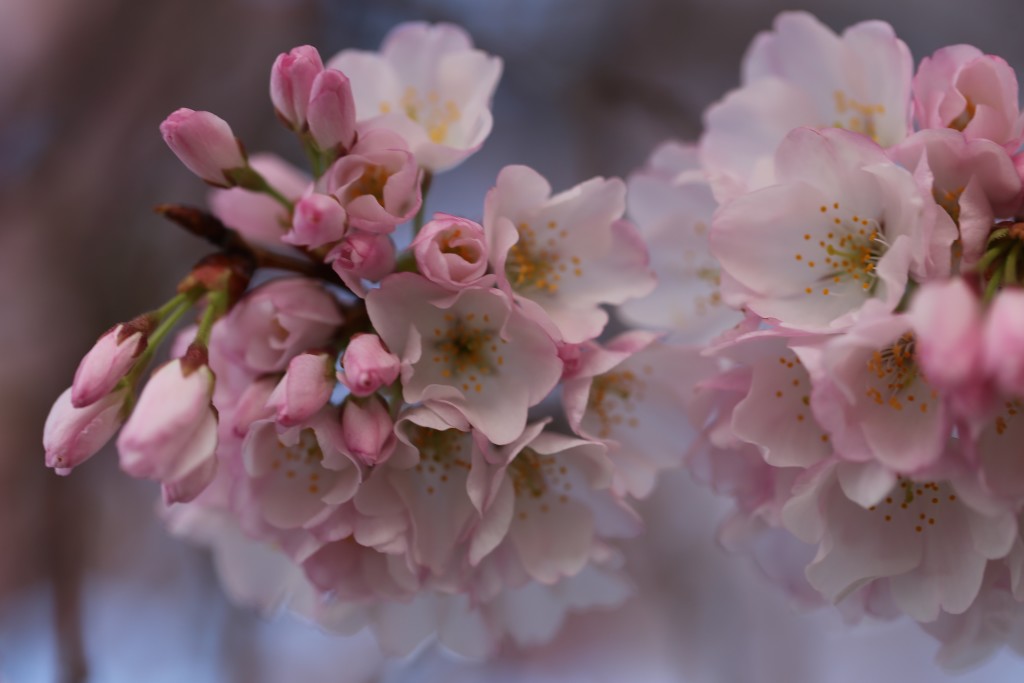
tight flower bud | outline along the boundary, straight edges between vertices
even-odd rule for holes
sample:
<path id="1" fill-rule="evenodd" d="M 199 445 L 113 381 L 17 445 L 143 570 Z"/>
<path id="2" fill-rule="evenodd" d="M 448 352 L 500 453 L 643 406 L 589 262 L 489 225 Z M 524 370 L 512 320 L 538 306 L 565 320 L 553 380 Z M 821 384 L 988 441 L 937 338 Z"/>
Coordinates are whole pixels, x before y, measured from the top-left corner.
<path id="1" fill-rule="evenodd" d="M 332 150 L 339 147 L 347 151 L 354 144 L 356 132 L 355 121 L 355 105 L 349 80 L 341 71 L 328 69 L 318 74 L 313 82 L 307 113 L 309 129 L 317 145 L 323 150 Z"/>
<path id="2" fill-rule="evenodd" d="M 170 483 L 179 482 L 197 470 L 208 466 L 208 461 L 213 458 L 217 442 L 217 418 L 211 402 L 214 380 L 213 374 L 206 364 L 191 367 L 183 361 L 191 360 L 187 353 L 184 358 L 171 361 L 156 371 L 143 389 L 136 406 L 118 439 L 121 467 L 128 475 Z"/>
<path id="3" fill-rule="evenodd" d="M 282 239 L 290 244 L 309 247 L 313 249 L 340 241 L 344 237 L 347 226 L 347 217 L 346 212 L 337 199 L 330 195 L 315 193 L 302 198 L 296 205 L 291 229 Z"/>
<path id="4" fill-rule="evenodd" d="M 145 331 L 138 326 L 120 324 L 103 335 L 83 358 L 76 371 L 71 389 L 71 404 L 77 408 L 82 408 L 93 403 L 110 393 L 121 379 L 128 373 L 138 356 L 146 347 Z M 144 320 L 142 325 L 149 326 Z"/>
<path id="5" fill-rule="evenodd" d="M 169 115 L 160 126 L 163 139 L 183 164 L 196 175 L 211 185 L 225 187 L 233 185 L 226 172 L 247 166 L 241 146 L 227 122 L 212 113 L 182 108 Z"/>
<path id="6" fill-rule="evenodd" d="M 45 422 L 43 438 L 46 466 L 53 468 L 60 474 L 66 474 L 99 451 L 112 437 L 123 421 L 122 410 L 126 395 L 125 389 L 106 394 L 99 399 L 81 408 L 73 406 L 72 395 L 73 391 L 70 387 L 62 393 L 53 406 Z"/>
<path id="7" fill-rule="evenodd" d="M 310 45 L 293 48 L 290 52 L 280 54 L 273 64 L 270 80 L 270 97 L 278 114 L 293 130 L 300 131 L 306 126 L 306 115 L 314 80 L 324 69 L 322 60 L 317 50 Z"/>
<path id="8" fill-rule="evenodd" d="M 335 385 L 332 359 L 327 353 L 304 353 L 297 356 L 290 361 L 287 371 L 268 399 L 268 405 L 276 410 L 277 420 L 282 426 L 291 427 L 306 421 L 321 409 L 329 401 Z"/>
<path id="9" fill-rule="evenodd" d="M 481 284 L 487 270 L 488 254 L 483 228 L 479 224 L 464 218 L 439 213 L 423 227 L 412 244 L 419 272 L 428 279 L 448 289 L 457 289 Z"/>
<path id="10" fill-rule="evenodd" d="M 338 373 L 338 379 L 356 396 L 364 397 L 375 393 L 380 387 L 389 385 L 398 379 L 401 365 L 399 358 L 385 349 L 379 337 L 374 334 L 360 334 L 352 338 L 342 358 L 342 371 Z"/>
<path id="11" fill-rule="evenodd" d="M 379 465 L 388 459 L 394 450 L 396 442 L 394 431 L 394 423 L 383 401 L 378 397 L 371 397 L 365 401 L 351 400 L 346 402 L 343 409 L 342 424 L 343 437 L 347 448 L 352 455 L 367 466 Z"/>
<path id="12" fill-rule="evenodd" d="M 352 230 L 337 247 L 328 255 L 327 260 L 332 263 L 335 271 L 344 279 L 348 276 L 374 281 L 378 281 L 393 271 L 395 266 L 395 247 L 389 236 Z"/>

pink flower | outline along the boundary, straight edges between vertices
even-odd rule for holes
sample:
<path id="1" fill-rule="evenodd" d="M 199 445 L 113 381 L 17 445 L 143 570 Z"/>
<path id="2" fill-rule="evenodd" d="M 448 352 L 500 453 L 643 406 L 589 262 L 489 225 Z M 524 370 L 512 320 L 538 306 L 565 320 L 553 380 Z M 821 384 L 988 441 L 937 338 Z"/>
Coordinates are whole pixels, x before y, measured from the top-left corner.
<path id="1" fill-rule="evenodd" d="M 278 423 L 285 427 L 291 427 L 306 421 L 326 405 L 332 394 L 335 383 L 333 358 L 325 353 L 301 353 L 290 360 L 287 371 L 267 400 L 267 404 L 275 409 Z"/>
<path id="2" fill-rule="evenodd" d="M 395 246 L 390 236 L 357 230 L 350 230 L 342 241 L 328 253 L 325 259 L 351 290 L 359 296 L 365 296 L 365 288 L 361 280 L 378 281 L 394 271 L 395 265 Z"/>
<path id="3" fill-rule="evenodd" d="M 290 277 L 273 280 L 247 293 L 227 317 L 214 327 L 214 344 L 254 373 L 282 372 L 294 356 L 309 349 L 326 346 L 344 320 L 333 296 L 317 283 L 309 279 Z"/>
<path id="4" fill-rule="evenodd" d="M 276 111 L 281 119 L 287 123 L 293 130 L 300 131 L 307 125 L 306 115 L 315 78 L 323 71 L 323 63 L 317 50 L 313 46 L 305 45 L 294 48 L 287 53 L 280 54 L 273 64 L 270 80 L 270 95 Z"/>
<path id="5" fill-rule="evenodd" d="M 367 294 L 367 309 L 373 326 L 389 349 L 403 360 L 402 385 L 406 403 L 424 403 L 441 414 L 453 425 L 465 420 L 495 444 L 507 444 L 519 436 L 526 425 L 527 409 L 541 401 L 557 383 L 562 369 L 555 344 L 537 324 L 513 307 L 507 297 L 494 289 L 466 289 L 454 294 L 413 273 L 398 273 L 382 281 L 381 287 Z"/>
<path id="6" fill-rule="evenodd" d="M 319 184 L 325 192 L 334 195 L 345 209 L 350 224 L 354 227 L 373 232 L 390 233 L 400 224 L 412 218 L 421 206 L 420 172 L 404 141 L 394 133 L 384 130 L 368 131 L 350 152 L 333 164 Z"/>
<path id="7" fill-rule="evenodd" d="M 240 188 L 214 190 L 210 193 L 209 202 L 213 213 L 226 225 L 236 230 L 248 239 L 277 244 L 286 233 L 291 218 L 285 208 L 272 197 Z M 249 159 L 250 167 L 257 171 L 269 184 L 283 194 L 289 201 L 298 202 L 312 182 L 307 174 L 277 156 L 269 154 L 256 154 Z"/>
<path id="8" fill-rule="evenodd" d="M 379 337 L 374 334 L 359 334 L 354 336 L 348 345 L 342 358 L 342 369 L 338 374 L 338 378 L 355 396 L 364 397 L 374 394 L 379 388 L 392 384 L 399 376 L 401 364 L 399 358 L 385 349 Z"/>
<path id="9" fill-rule="evenodd" d="M 892 311 L 902 297 L 909 270 L 922 280 L 949 274 L 952 244 L 958 232 L 950 217 L 919 189 L 910 173 L 887 160 L 882 149 L 863 136 L 835 129 L 820 132 L 800 127 L 787 136 L 776 153 L 776 172 L 779 184 L 746 194 L 722 206 L 715 215 L 710 238 L 712 251 L 722 264 L 725 300 L 736 306 L 744 306 L 763 317 L 776 319 L 789 328 L 811 331 L 841 330 L 850 325 L 867 305 Z"/>
<path id="10" fill-rule="evenodd" d="M 378 397 L 372 396 L 366 399 L 350 399 L 346 401 L 342 410 L 342 430 L 347 449 L 354 457 L 367 466 L 379 465 L 388 459 L 395 447 L 394 423 L 384 402 Z"/>
<path id="11" fill-rule="evenodd" d="M 924 192 L 930 194 L 959 226 L 962 269 L 974 266 L 983 254 L 989 232 L 998 218 L 1013 215 L 1021 201 L 1021 180 L 1012 160 L 1004 148 L 986 139 L 969 139 L 953 129 L 930 129 L 916 133 L 900 144 L 888 151 L 889 157 L 912 172 Z"/>
<path id="12" fill-rule="evenodd" d="M 807 12 L 783 12 L 776 17 L 774 30 L 757 35 L 744 58 L 742 85 L 705 112 L 705 132 L 700 141 L 701 158 L 717 199 L 723 201 L 774 183 L 770 158 L 787 133 L 799 126 L 836 126 L 865 135 L 885 148 L 899 142 L 908 134 L 910 121 L 910 93 L 913 64 L 909 48 L 895 36 L 892 26 L 880 21 L 862 22 L 850 27 L 839 36 Z"/>
<path id="13" fill-rule="evenodd" d="M 1024 347 L 1024 290 L 1008 288 L 1003 290 L 995 297 L 986 319 L 984 333 L 984 364 L 987 371 L 1006 395 L 1013 397 L 1024 397 L 1024 356 L 1021 351 Z"/>
<path id="14" fill-rule="evenodd" d="M 63 392 L 53 405 L 44 425 L 43 440 L 46 466 L 55 469 L 58 474 L 66 474 L 99 451 L 114 435 L 124 420 L 124 404 L 127 397 L 127 389 L 110 392 L 80 408 L 73 406 L 72 395 L 73 390 L 69 388 Z"/>
<path id="15" fill-rule="evenodd" d="M 654 286 L 645 245 L 631 224 L 621 220 L 625 207 L 625 187 L 621 180 L 595 178 L 552 197 L 550 184 L 535 171 L 525 166 L 508 166 L 500 172 L 496 185 L 486 198 L 484 225 L 491 263 L 500 284 L 532 318 L 566 342 L 576 343 L 597 337 L 609 319 L 601 304 L 620 304 L 630 298 L 647 294 Z"/>
<path id="16" fill-rule="evenodd" d="M 370 127 L 383 127 L 396 131 L 407 140 L 420 166 L 435 172 L 446 170 L 458 164 L 481 146 L 492 128 L 490 102 L 502 69 L 501 60 L 473 48 L 470 37 L 459 27 L 449 24 L 406 23 L 392 30 L 384 40 L 379 54 L 347 49 L 329 61 L 328 66 L 343 71 L 351 79 L 358 121 Z"/>
<path id="17" fill-rule="evenodd" d="M 334 196 L 317 193 L 311 193 L 296 202 L 291 230 L 281 239 L 290 244 L 307 247 L 314 249 L 340 241 L 345 235 L 347 228 L 347 213 Z"/>
<path id="18" fill-rule="evenodd" d="M 724 304 L 720 290 L 720 265 L 711 253 L 708 238 L 712 216 L 718 205 L 697 159 L 696 148 L 668 141 L 652 152 L 647 168 L 632 175 L 628 181 L 627 214 L 636 224 L 650 255 L 650 266 L 657 279 L 657 286 L 649 295 L 624 302 L 617 309 L 620 317 L 633 325 L 670 331 L 673 339 L 697 342 L 709 340 L 739 322 L 743 314 Z"/>
<path id="19" fill-rule="evenodd" d="M 438 213 L 433 220 L 424 225 L 412 243 L 412 247 L 420 274 L 439 285 L 454 290 L 469 286 L 489 286 L 494 278 L 485 278 L 488 254 L 483 229 L 479 224 L 464 218 Z"/>
<path id="20" fill-rule="evenodd" d="M 1001 57 L 985 54 L 973 46 L 961 44 L 941 48 L 931 56 L 923 59 L 913 80 L 913 91 L 916 118 L 922 128 L 954 128 L 970 139 L 986 139 L 1015 151 L 1022 134 L 1018 97 L 1018 85 L 1015 71 Z"/>
<path id="21" fill-rule="evenodd" d="M 145 386 L 117 442 L 122 470 L 134 477 L 152 479 L 167 483 L 178 482 L 197 471 L 208 467 L 217 445 L 217 417 L 211 404 L 214 377 L 207 364 L 197 365 L 190 353 L 163 366 L 154 373 Z"/>
<path id="22" fill-rule="evenodd" d="M 152 326 L 152 322 L 141 318 L 138 323 L 120 324 L 103 335 L 83 358 L 76 371 L 71 390 L 71 402 L 74 407 L 82 408 L 109 394 L 133 366 L 137 357 L 146 347 L 146 335 Z"/>
<path id="23" fill-rule="evenodd" d="M 355 142 L 355 106 L 349 79 L 343 72 L 329 68 L 317 73 L 312 83 L 306 115 L 310 132 L 318 147 L 324 151 L 339 149 L 345 151 L 349 150 Z"/>
<path id="24" fill-rule="evenodd" d="M 222 119 L 211 113 L 182 108 L 169 115 L 159 127 L 165 142 L 188 169 L 211 185 L 226 187 L 234 185 L 225 172 L 246 167 L 245 156 L 229 125 Z"/>
<path id="25" fill-rule="evenodd" d="M 615 493 L 644 497 L 652 491 L 658 471 L 681 465 L 696 433 L 687 418 L 696 383 L 714 372 L 715 363 L 701 357 L 698 349 L 659 344 L 654 333 L 634 331 L 617 336 L 603 348 L 594 345 L 584 357 L 575 376 L 563 385 L 563 403 L 570 426 L 580 436 L 606 445 L 614 473 L 612 486 Z"/>
<path id="26" fill-rule="evenodd" d="M 965 478 L 930 480 L 899 479 L 873 503 L 864 508 L 845 496 L 835 465 L 811 469 L 798 485 L 782 513 L 786 526 L 804 542 L 818 544 L 818 554 L 807 570 L 807 579 L 827 598 L 836 603 L 871 580 L 885 579 L 898 607 L 918 621 L 933 621 L 942 611 L 955 614 L 965 612 L 977 597 L 988 561 L 1006 556 L 1018 534 L 1014 513 L 984 500 Z"/>

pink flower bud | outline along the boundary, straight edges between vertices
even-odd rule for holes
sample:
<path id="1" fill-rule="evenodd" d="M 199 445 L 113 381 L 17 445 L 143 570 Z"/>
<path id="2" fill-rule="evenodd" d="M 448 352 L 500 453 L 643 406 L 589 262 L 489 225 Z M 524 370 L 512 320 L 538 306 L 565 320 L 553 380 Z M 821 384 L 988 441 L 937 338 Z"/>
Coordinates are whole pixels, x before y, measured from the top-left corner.
<path id="1" fill-rule="evenodd" d="M 986 369 L 1004 393 L 1011 396 L 1024 396 L 1024 355 L 1020 352 L 1024 347 L 1024 290 L 1007 288 L 998 294 L 989 309 L 984 332 L 984 352 Z"/>
<path id="2" fill-rule="evenodd" d="M 69 388 L 63 392 L 54 404 L 45 422 L 43 438 L 46 466 L 56 469 L 59 474 L 65 474 L 98 452 L 116 432 L 123 420 L 121 413 L 126 395 L 125 389 L 106 394 L 99 399 L 81 408 L 75 407 L 71 399 L 73 390 Z"/>
<path id="3" fill-rule="evenodd" d="M 308 420 L 329 401 L 335 385 L 332 358 L 325 353 L 303 353 L 292 359 L 285 374 L 268 399 L 268 405 L 276 410 L 277 420 L 282 426 L 291 427 Z"/>
<path id="4" fill-rule="evenodd" d="M 446 214 L 439 213 L 423 227 L 412 244 L 419 272 L 428 279 L 448 289 L 457 289 L 480 284 L 486 273 L 488 262 L 488 255 L 483 228 L 475 222 Z"/>
<path id="5" fill-rule="evenodd" d="M 314 193 L 301 199 L 295 206 L 292 228 L 283 238 L 284 241 L 294 245 L 316 248 L 339 241 L 344 237 L 347 226 L 347 216 L 345 210 L 334 196 Z"/>
<path id="6" fill-rule="evenodd" d="M 163 139 L 183 164 L 196 175 L 214 186 L 229 186 L 233 184 L 224 172 L 246 167 L 246 161 L 241 147 L 227 122 L 211 113 L 182 108 L 169 115 L 160 126 Z"/>
<path id="7" fill-rule="evenodd" d="M 348 276 L 374 281 L 378 281 L 393 271 L 395 266 L 395 247 L 389 236 L 353 230 L 348 233 L 339 245 L 328 254 L 327 261 L 332 263 L 335 271 L 344 279 Z"/>
<path id="8" fill-rule="evenodd" d="M 349 80 L 342 72 L 334 69 L 328 69 L 318 73 L 313 82 L 307 113 L 309 129 L 317 145 L 323 150 L 330 150 L 340 147 L 347 150 L 354 144 L 356 131 L 355 124 L 355 104 Z"/>
<path id="9" fill-rule="evenodd" d="M 347 448 L 353 456 L 368 466 L 379 465 L 388 459 L 394 450 L 396 442 L 394 431 L 394 423 L 383 401 L 377 397 L 372 397 L 364 401 L 350 400 L 346 402 L 343 409 L 342 424 L 343 437 Z"/>
<path id="10" fill-rule="evenodd" d="M 179 482 L 212 459 L 217 443 L 217 418 L 211 403 L 214 377 L 208 366 L 201 365 L 191 371 L 181 358 L 164 365 L 155 372 L 143 389 L 140 397 L 118 440 L 121 468 L 132 477 L 158 480 L 165 483 Z"/>
<path id="11" fill-rule="evenodd" d="M 273 64 L 270 81 L 270 96 L 276 110 L 280 117 L 287 122 L 293 130 L 300 131 L 306 126 L 306 115 L 314 80 L 324 69 L 322 60 L 317 50 L 310 45 L 293 48 L 290 52 L 280 54 Z"/>
<path id="12" fill-rule="evenodd" d="M 193 470 L 184 475 L 181 479 L 171 482 L 164 482 L 161 488 L 163 500 L 166 505 L 191 502 L 212 482 L 217 470 L 217 459 L 212 457 L 197 465 Z"/>
<path id="13" fill-rule="evenodd" d="M 82 359 L 75 374 L 71 390 L 71 404 L 77 408 L 82 408 L 98 400 L 112 391 L 117 384 L 130 370 L 139 354 L 146 348 L 145 336 L 142 330 L 121 324 L 101 336 L 94 346 Z"/>
<path id="14" fill-rule="evenodd" d="M 396 381 L 399 375 L 401 366 L 399 358 L 385 349 L 379 337 L 374 334 L 360 334 L 352 338 L 342 358 L 342 371 L 338 373 L 338 378 L 356 396 L 364 397 L 375 393 L 380 387 L 389 385 Z"/>

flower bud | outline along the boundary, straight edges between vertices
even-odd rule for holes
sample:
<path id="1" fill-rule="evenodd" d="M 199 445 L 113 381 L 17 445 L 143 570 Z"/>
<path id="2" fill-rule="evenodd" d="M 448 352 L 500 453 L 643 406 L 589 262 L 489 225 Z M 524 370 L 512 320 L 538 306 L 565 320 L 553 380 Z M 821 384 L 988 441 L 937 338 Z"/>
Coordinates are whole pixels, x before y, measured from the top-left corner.
<path id="1" fill-rule="evenodd" d="M 164 140 L 179 159 L 186 167 L 209 184 L 224 187 L 234 185 L 225 172 L 246 167 L 246 162 L 242 148 L 227 122 L 212 113 L 182 108 L 169 115 L 159 127 Z"/>
<path id="2" fill-rule="evenodd" d="M 214 377 L 207 364 L 192 366 L 187 353 L 185 358 L 173 360 L 157 370 L 143 389 L 136 406 L 120 435 L 118 445 L 122 470 L 134 477 L 152 479 L 167 483 L 179 482 L 212 459 L 217 443 L 217 418 L 211 402 Z M 198 347 L 192 346 L 189 353 Z"/>
<path id="3" fill-rule="evenodd" d="M 380 464 L 387 460 L 394 450 L 396 442 L 394 431 L 394 423 L 383 401 L 377 396 L 362 401 L 350 399 L 344 405 L 342 419 L 343 437 L 347 448 L 352 455 L 367 466 L 372 466 Z"/>
<path id="4" fill-rule="evenodd" d="M 295 206 L 292 228 L 283 238 L 284 241 L 297 246 L 305 246 L 313 249 L 340 241 L 344 237 L 347 226 L 347 217 L 346 212 L 337 199 L 330 195 L 315 193 L 302 198 Z"/>
<path id="5" fill-rule="evenodd" d="M 457 289 L 480 284 L 487 270 L 488 256 L 483 228 L 475 222 L 446 214 L 437 213 L 433 220 L 425 224 L 411 245 L 419 271 L 426 278 L 448 289 Z"/>
<path id="6" fill-rule="evenodd" d="M 1011 396 L 1024 396 L 1024 358 L 1021 353 L 1024 343 L 1024 290 L 1008 288 L 1001 291 L 995 298 L 988 312 L 984 333 L 984 347 L 985 365 L 989 375 L 993 377 L 1004 394 Z"/>
<path id="7" fill-rule="evenodd" d="M 360 334 L 352 338 L 342 358 L 342 371 L 338 373 L 338 379 L 356 396 L 364 397 L 375 393 L 380 387 L 389 385 L 396 381 L 399 375 L 401 364 L 399 358 L 385 349 L 379 337 L 374 334 Z"/>
<path id="8" fill-rule="evenodd" d="M 82 359 L 75 374 L 71 390 L 71 404 L 77 408 L 82 408 L 96 401 L 110 393 L 121 379 L 129 372 L 138 356 L 146 347 L 145 331 L 137 326 L 120 324 L 100 337 L 94 346 Z M 142 323 L 148 330 L 149 324 L 144 320 Z"/>
<path id="9" fill-rule="evenodd" d="M 356 119 L 355 104 L 349 80 L 342 72 L 334 69 L 328 69 L 318 73 L 313 82 L 307 113 L 309 129 L 318 147 L 325 151 L 340 148 L 347 150 L 352 146 L 355 140 L 356 129 L 355 125 Z"/>
<path id="10" fill-rule="evenodd" d="M 217 471 L 217 461 L 214 456 L 200 463 L 192 470 L 176 481 L 163 483 L 161 488 L 164 505 L 192 502 L 212 481 Z"/>
<path id="11" fill-rule="evenodd" d="M 347 275 L 372 281 L 378 281 L 393 271 L 395 266 L 395 247 L 389 236 L 358 231 L 350 231 L 338 246 L 333 249 L 327 257 L 327 261 L 332 263 L 334 270 L 344 279 Z"/>
<path id="12" fill-rule="evenodd" d="M 287 371 L 268 399 L 268 405 L 276 409 L 277 421 L 283 426 L 290 427 L 306 421 L 324 406 L 329 401 L 335 385 L 332 358 L 325 353 L 304 353 L 297 356 L 290 361 Z"/>
<path id="13" fill-rule="evenodd" d="M 306 126 L 306 115 L 314 80 L 324 69 L 322 60 L 317 50 L 310 45 L 293 48 L 290 52 L 280 54 L 273 64 L 270 81 L 270 97 L 278 114 L 293 130 L 300 131 Z"/>
<path id="14" fill-rule="evenodd" d="M 81 408 L 73 406 L 72 396 L 73 390 L 69 388 L 63 392 L 54 404 L 45 422 L 43 438 L 46 466 L 53 468 L 60 474 L 66 474 L 99 451 L 112 437 L 123 421 L 122 410 L 126 396 L 126 389 L 109 393 Z"/>

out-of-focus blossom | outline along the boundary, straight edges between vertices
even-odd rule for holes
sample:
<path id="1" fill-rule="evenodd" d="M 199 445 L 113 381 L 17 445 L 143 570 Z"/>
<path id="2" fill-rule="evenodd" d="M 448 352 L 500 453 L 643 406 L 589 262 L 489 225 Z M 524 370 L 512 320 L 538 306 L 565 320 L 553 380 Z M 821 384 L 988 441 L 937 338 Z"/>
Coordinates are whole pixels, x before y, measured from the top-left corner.
<path id="1" fill-rule="evenodd" d="M 345 402 L 342 413 L 342 426 L 344 439 L 349 452 L 360 462 L 368 466 L 374 466 L 386 461 L 395 447 L 394 423 L 385 404 L 378 398 L 372 396 L 366 399 L 351 399 Z"/>
<path id="2" fill-rule="evenodd" d="M 46 466 L 55 469 L 58 474 L 66 474 L 99 451 L 114 435 L 124 420 L 124 404 L 127 397 L 127 390 L 113 391 L 81 408 L 74 407 L 71 396 L 73 390 L 69 388 L 59 396 L 51 409 L 44 426 L 43 442 Z"/>
<path id="3" fill-rule="evenodd" d="M 335 378 L 332 357 L 325 353 L 302 353 L 291 359 L 286 372 L 268 399 L 267 404 L 276 409 L 277 420 L 282 426 L 291 427 L 308 420 L 329 401 L 335 384 Z"/>

